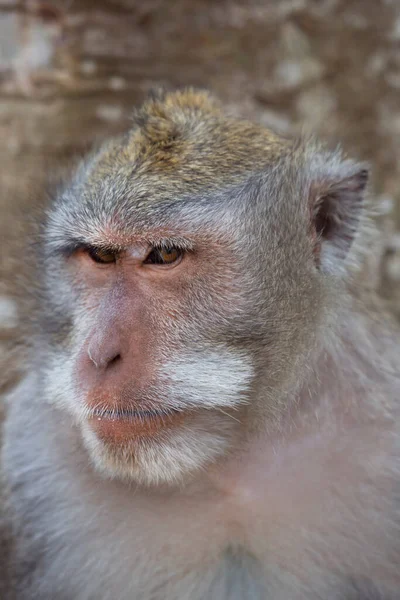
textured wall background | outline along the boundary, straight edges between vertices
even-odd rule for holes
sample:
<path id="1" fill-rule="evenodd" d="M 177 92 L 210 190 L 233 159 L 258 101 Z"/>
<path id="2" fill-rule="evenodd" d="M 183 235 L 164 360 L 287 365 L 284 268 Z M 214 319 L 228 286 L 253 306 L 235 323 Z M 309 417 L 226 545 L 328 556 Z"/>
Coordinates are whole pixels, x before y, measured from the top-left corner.
<path id="1" fill-rule="evenodd" d="M 0 0 L 0 307 L 0 390 L 7 389 L 17 376 L 23 346 L 17 343 L 23 313 L 30 310 L 20 285 L 25 259 L 34 259 L 34 249 L 26 250 L 23 241 L 35 208 L 45 202 L 44 185 L 46 177 L 98 139 L 127 127 L 132 106 L 142 100 L 148 89 L 158 84 L 210 86 L 232 110 L 257 119 L 285 135 L 313 131 L 333 143 L 341 142 L 354 156 L 371 161 L 374 167 L 374 188 L 382 233 L 381 244 L 372 254 L 368 274 L 369 285 L 377 288 L 392 310 L 400 317 L 400 35 L 400 1 L 394 0 L 76 0 L 22 1 Z"/>

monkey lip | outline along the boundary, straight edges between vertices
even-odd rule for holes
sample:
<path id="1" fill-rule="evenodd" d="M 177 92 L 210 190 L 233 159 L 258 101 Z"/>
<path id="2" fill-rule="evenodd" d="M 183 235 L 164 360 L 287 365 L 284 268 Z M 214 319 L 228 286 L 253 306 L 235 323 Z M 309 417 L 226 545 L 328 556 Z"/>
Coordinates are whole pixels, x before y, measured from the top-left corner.
<path id="1" fill-rule="evenodd" d="M 94 410 L 88 421 L 91 427 L 100 438 L 108 442 L 119 443 L 130 440 L 136 437 L 149 437 L 154 435 L 161 431 L 173 428 L 182 423 L 186 416 L 184 412 L 175 409 L 161 410 L 139 410 L 112 409 L 108 410 Z"/>

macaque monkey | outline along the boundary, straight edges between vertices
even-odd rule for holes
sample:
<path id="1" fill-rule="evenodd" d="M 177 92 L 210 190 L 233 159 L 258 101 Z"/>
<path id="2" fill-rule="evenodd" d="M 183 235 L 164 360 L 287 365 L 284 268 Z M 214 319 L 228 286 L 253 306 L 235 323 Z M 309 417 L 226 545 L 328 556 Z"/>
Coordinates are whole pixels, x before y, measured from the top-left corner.
<path id="1" fill-rule="evenodd" d="M 311 141 L 284 140 L 259 125 L 229 117 L 207 92 L 188 89 L 153 94 L 135 114 L 131 131 L 108 142 L 86 160 L 54 200 L 44 220 L 41 248 L 37 250 L 37 301 L 29 374 L 8 402 L 3 459 L 7 496 L 6 526 L 12 529 L 12 548 L 9 554 L 10 596 L 23 600 L 390 600 L 400 599 L 400 465 L 398 331 L 365 300 L 356 275 L 365 249 L 367 168 Z"/>

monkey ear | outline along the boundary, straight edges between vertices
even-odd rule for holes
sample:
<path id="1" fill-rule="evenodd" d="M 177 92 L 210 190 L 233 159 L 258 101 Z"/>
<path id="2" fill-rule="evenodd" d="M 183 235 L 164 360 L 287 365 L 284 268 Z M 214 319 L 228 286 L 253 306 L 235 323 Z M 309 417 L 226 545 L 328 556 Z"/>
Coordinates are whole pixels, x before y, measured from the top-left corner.
<path id="1" fill-rule="evenodd" d="M 321 169 L 311 185 L 311 205 L 312 233 L 314 241 L 314 254 L 317 267 L 324 272 L 335 272 L 340 268 L 352 245 L 361 221 L 366 188 L 369 174 L 366 165 L 360 165 L 348 160 L 342 161 L 335 160 L 325 163 L 322 174 Z"/>

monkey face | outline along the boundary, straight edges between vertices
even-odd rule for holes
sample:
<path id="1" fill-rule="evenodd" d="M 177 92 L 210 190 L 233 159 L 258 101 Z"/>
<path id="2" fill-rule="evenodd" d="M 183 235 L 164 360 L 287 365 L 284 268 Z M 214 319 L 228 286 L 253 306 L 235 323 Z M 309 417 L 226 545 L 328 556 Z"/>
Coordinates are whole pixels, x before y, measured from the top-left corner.
<path id="1" fill-rule="evenodd" d="M 249 409 L 256 401 L 254 389 L 259 379 L 267 377 L 270 397 L 280 394 L 294 364 L 300 335 L 304 330 L 304 319 L 299 319 L 288 335 L 288 323 L 301 305 L 312 314 L 307 290 L 297 275 L 282 279 L 283 264 L 289 253 L 262 266 L 264 243 L 277 244 L 270 232 L 248 228 L 248 210 L 238 210 L 238 201 L 245 208 L 243 193 L 215 195 L 212 211 L 192 202 L 153 208 L 153 218 L 137 208 L 123 224 L 114 211 L 110 217 L 93 216 L 91 231 L 80 232 L 82 218 L 77 215 L 67 224 L 59 207 L 55 209 L 49 225 L 50 239 L 47 289 L 52 305 L 52 314 L 65 315 L 65 333 L 60 336 L 60 321 L 55 326 L 47 374 L 47 394 L 50 399 L 68 410 L 75 420 L 96 467 L 107 476 L 131 479 L 147 484 L 175 480 L 203 466 L 228 451 L 253 413 Z M 52 295 L 55 275 L 66 292 L 62 297 Z M 264 397 L 259 400 L 267 411 L 268 403 Z M 51 319 L 44 326 L 51 329 Z"/>
<path id="2" fill-rule="evenodd" d="M 244 430 L 275 421 L 288 404 L 288 390 L 295 391 L 298 373 L 318 346 L 319 325 L 328 319 L 332 299 L 339 296 L 342 263 L 353 238 L 366 177 L 363 169 L 320 152 L 303 152 L 256 128 L 211 116 L 200 123 L 208 144 L 198 144 L 199 114 L 178 102 L 176 128 L 170 141 L 149 142 L 148 135 L 165 135 L 165 127 L 151 128 L 144 136 L 136 129 L 131 137 L 113 142 L 81 166 L 69 187 L 62 192 L 50 212 L 46 230 L 44 304 L 40 307 L 42 336 L 48 342 L 44 366 L 47 399 L 73 416 L 96 468 L 103 474 L 148 484 L 175 481 L 217 459 L 245 440 Z"/>
<path id="3" fill-rule="evenodd" d="M 242 321 L 247 302 L 242 290 L 246 277 L 240 276 L 234 242 L 223 242 L 218 232 L 200 231 L 199 227 L 185 227 L 172 219 L 162 227 L 142 224 L 121 235 L 121 224 L 97 229 L 90 241 L 76 243 L 59 257 L 63 261 L 62 278 L 66 296 L 55 301 L 64 303 L 63 311 L 69 314 L 65 338 L 51 350 L 50 367 L 47 371 L 48 397 L 68 410 L 74 418 L 97 468 L 105 474 L 150 483 L 176 479 L 208 462 L 226 450 L 240 425 L 241 414 L 246 408 L 254 374 L 253 359 L 243 340 L 249 334 Z M 49 270 L 61 274 L 59 266 Z"/>

